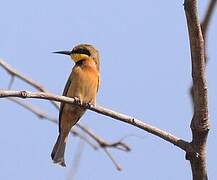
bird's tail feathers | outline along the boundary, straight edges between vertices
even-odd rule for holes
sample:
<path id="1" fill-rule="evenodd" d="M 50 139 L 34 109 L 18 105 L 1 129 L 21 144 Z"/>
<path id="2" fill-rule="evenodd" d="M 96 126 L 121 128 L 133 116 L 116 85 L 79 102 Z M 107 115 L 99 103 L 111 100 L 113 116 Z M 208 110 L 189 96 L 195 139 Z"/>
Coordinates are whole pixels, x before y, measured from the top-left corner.
<path id="1" fill-rule="evenodd" d="M 66 143 L 66 139 L 67 137 L 60 136 L 62 135 L 60 133 L 57 139 L 56 144 L 54 146 L 53 150 L 51 154 L 51 157 L 54 163 L 56 163 L 64 167 L 66 166 L 64 158 L 65 149 Z"/>

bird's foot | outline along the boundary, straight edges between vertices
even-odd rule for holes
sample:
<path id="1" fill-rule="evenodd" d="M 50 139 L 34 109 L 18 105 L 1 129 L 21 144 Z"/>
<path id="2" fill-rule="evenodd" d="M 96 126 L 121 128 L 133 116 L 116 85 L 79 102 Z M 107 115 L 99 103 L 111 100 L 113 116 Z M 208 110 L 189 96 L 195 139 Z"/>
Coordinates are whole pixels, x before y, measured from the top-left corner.
<path id="1" fill-rule="evenodd" d="M 82 106 L 83 104 L 81 100 L 77 97 L 74 97 L 74 100 L 77 105 Z"/>
<path id="2" fill-rule="evenodd" d="M 84 105 L 86 108 L 90 108 L 94 106 L 93 104 L 89 103 L 84 103 Z"/>

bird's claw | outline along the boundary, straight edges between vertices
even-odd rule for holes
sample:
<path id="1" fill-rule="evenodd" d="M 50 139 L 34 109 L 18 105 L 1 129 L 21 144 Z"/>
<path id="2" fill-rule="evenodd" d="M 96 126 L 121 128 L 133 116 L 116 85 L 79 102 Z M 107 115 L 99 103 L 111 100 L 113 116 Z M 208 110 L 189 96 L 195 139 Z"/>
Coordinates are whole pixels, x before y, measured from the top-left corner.
<path id="1" fill-rule="evenodd" d="M 89 103 L 86 103 L 84 104 L 86 108 L 90 108 L 93 107 L 93 104 Z"/>
<path id="2" fill-rule="evenodd" d="M 74 99 L 75 103 L 81 106 L 82 105 L 82 101 L 77 97 L 74 97 Z"/>
<path id="3" fill-rule="evenodd" d="M 86 108 L 90 108 L 94 106 L 94 104 L 89 103 L 91 102 L 86 103 L 81 101 L 78 97 L 74 97 L 74 100 L 77 105 L 82 106 Z"/>

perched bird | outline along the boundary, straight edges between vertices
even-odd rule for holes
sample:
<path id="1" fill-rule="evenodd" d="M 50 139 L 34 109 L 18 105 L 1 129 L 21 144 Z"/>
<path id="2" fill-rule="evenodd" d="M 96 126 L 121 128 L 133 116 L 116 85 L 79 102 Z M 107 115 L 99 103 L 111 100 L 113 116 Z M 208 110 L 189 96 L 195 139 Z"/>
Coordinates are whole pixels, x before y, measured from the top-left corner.
<path id="1" fill-rule="evenodd" d="M 80 44 L 75 47 L 70 51 L 59 51 L 54 53 L 69 55 L 74 62 L 75 62 L 75 66 L 74 66 L 64 89 L 63 95 L 65 96 L 78 98 L 81 104 L 84 103 L 89 103 L 95 105 L 96 101 L 96 96 L 99 86 L 100 77 L 99 66 L 99 54 L 98 50 L 91 45 L 85 44 Z M 62 166 L 67 166 L 65 165 L 64 156 L 65 148 L 67 140 L 68 135 L 71 129 L 78 121 L 84 113 L 85 113 L 86 109 L 79 106 L 65 103 L 61 103 L 59 114 L 59 135 L 52 151 L 51 156 L 54 163 L 58 163 Z"/>

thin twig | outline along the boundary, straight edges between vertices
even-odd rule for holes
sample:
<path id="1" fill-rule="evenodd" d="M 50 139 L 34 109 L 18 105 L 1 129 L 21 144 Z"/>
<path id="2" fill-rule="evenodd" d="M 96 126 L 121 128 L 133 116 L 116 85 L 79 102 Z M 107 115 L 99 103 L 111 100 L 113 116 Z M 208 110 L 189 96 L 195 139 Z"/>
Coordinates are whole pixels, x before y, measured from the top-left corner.
<path id="1" fill-rule="evenodd" d="M 201 22 L 201 28 L 203 36 L 204 42 L 205 49 L 204 47 L 205 53 L 205 62 L 207 65 L 208 60 L 207 45 L 207 39 L 208 39 L 207 37 L 209 25 L 212 17 L 214 13 L 214 10 L 216 6 L 217 2 L 217 0 L 210 0 L 208 5 L 207 8 L 206 13 L 202 21 Z M 193 90 L 192 91 L 193 93 Z"/>
<path id="2" fill-rule="evenodd" d="M 115 166 L 118 171 L 121 171 L 122 170 L 121 166 L 117 163 L 111 154 L 108 150 L 107 148 L 103 148 L 104 151 L 108 156 Z"/>
<path id="3" fill-rule="evenodd" d="M 115 142 L 111 143 L 109 143 L 101 138 L 100 139 L 97 135 L 96 137 L 96 134 L 86 127 L 80 124 L 76 125 L 80 128 L 96 141 L 101 146 L 99 147 L 106 148 L 114 148 L 127 152 L 131 150 L 129 146 L 124 143 L 120 141 Z"/>
<path id="4" fill-rule="evenodd" d="M 45 89 L 42 85 L 33 80 L 32 79 L 25 76 L 20 72 L 19 72 L 14 68 L 5 62 L 4 60 L 0 59 L 0 66 L 1 66 L 13 77 L 12 80 L 14 80 L 14 77 L 17 77 L 22 80 L 28 84 L 32 86 L 38 90 L 42 92 L 49 92 L 49 91 Z M 59 109 L 59 103 L 51 101 L 50 101 L 54 106 L 55 108 Z M 9 86 L 10 87 L 12 84 Z M 13 81 L 12 82 L 13 84 Z"/>
<path id="5" fill-rule="evenodd" d="M 206 13 L 201 23 L 201 27 L 204 39 L 206 42 L 207 37 L 206 39 L 207 33 L 207 29 L 208 31 L 209 24 L 214 13 L 214 10 L 217 3 L 217 0 L 210 0 L 209 5 L 207 7 Z"/>
<path id="6" fill-rule="evenodd" d="M 84 141 L 79 141 L 79 143 L 77 147 L 76 152 L 75 151 L 73 162 L 71 167 L 69 173 L 67 180 L 71 180 L 75 179 L 75 176 L 78 170 L 79 165 L 80 165 L 82 153 L 83 153 L 85 143 L 84 145 Z"/>
<path id="7" fill-rule="evenodd" d="M 57 119 L 53 117 L 52 117 L 38 109 L 38 108 L 30 104 L 25 103 L 23 100 L 20 100 L 16 98 L 12 97 L 8 97 L 7 99 L 9 99 L 11 101 L 16 103 L 26 109 L 33 113 L 40 119 L 46 119 L 54 123 L 58 123 Z"/>
<path id="8" fill-rule="evenodd" d="M 188 152 L 188 151 L 192 151 L 191 146 L 189 146 L 189 143 L 167 132 L 148 124 L 140 120 L 114 111 L 103 107 L 99 106 L 81 105 L 84 107 L 91 110 L 96 112 L 113 118 L 129 124 L 132 125 L 157 136 L 163 139 Z M 75 98 L 71 98 L 63 96 L 58 96 L 50 93 L 36 92 L 35 93 L 24 91 L 18 91 L 0 90 L 0 97 L 11 97 L 28 98 L 32 98 L 43 99 L 61 102 L 78 105 L 79 106 L 81 106 L 76 100 Z"/>
<path id="9" fill-rule="evenodd" d="M 14 75 L 11 75 L 11 77 L 8 87 L 8 89 L 11 89 L 14 81 L 15 79 Z"/>
<path id="10" fill-rule="evenodd" d="M 30 104 L 28 104 L 16 98 L 10 97 L 7 98 L 12 101 L 13 101 L 13 102 L 18 104 L 28 110 L 34 114 L 39 118 L 41 119 L 45 119 L 53 123 L 58 124 L 58 120 L 56 118 L 52 117 L 45 113 L 41 111 L 41 110 Z M 74 128 L 72 128 L 70 132 L 71 132 L 71 134 L 80 138 L 86 142 L 88 144 L 94 149 L 96 150 L 98 147 L 94 144 L 84 135 L 83 135 L 80 133 Z"/>

